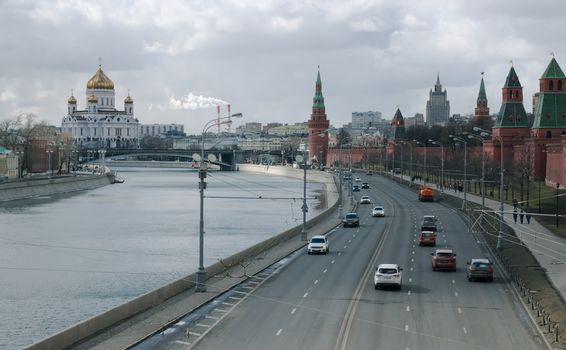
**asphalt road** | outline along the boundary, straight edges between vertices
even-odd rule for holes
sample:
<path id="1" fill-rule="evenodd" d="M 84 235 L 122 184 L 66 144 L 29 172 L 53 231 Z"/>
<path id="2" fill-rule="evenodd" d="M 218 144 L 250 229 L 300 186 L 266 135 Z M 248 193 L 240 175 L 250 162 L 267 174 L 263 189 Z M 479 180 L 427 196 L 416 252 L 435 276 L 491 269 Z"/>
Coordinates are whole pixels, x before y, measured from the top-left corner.
<path id="1" fill-rule="evenodd" d="M 370 216 L 372 205 L 358 205 L 358 211 L 362 223 L 360 228 L 340 228 L 329 234 L 330 253 L 326 255 L 306 255 L 306 249 L 289 258 L 287 263 L 257 276 L 204 311 L 200 320 L 188 325 L 188 334 L 180 334 L 164 343 L 153 344 L 152 348 L 171 349 L 360 349 L 545 349 L 527 317 L 497 269 L 494 283 L 468 282 L 465 276 L 466 262 L 472 258 L 486 256 L 481 244 L 469 234 L 462 219 L 450 209 L 438 203 L 419 203 L 415 194 L 391 181 L 378 176 L 361 176 L 372 185 L 370 189 L 357 192 L 354 196 L 369 195 L 375 205 L 383 205 L 386 210 L 386 218 L 374 218 Z M 457 253 L 457 272 L 433 272 L 431 268 L 431 253 L 434 247 L 419 247 L 416 241 L 421 217 L 426 214 L 437 215 L 439 219 L 438 247 L 450 247 Z M 374 290 L 373 277 L 375 266 L 380 263 L 398 263 L 404 268 L 402 290 Z"/>

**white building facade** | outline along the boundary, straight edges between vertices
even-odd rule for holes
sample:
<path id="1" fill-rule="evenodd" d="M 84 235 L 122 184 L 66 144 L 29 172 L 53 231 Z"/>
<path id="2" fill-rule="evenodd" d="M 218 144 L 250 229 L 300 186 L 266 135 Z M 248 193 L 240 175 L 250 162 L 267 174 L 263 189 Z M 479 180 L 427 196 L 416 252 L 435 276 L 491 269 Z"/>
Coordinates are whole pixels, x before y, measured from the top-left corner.
<path id="1" fill-rule="evenodd" d="M 92 78 L 88 81 L 86 89 L 86 110 L 77 110 L 77 99 L 72 95 L 68 100 L 68 109 L 67 114 L 62 121 L 62 131 L 71 134 L 77 147 L 95 149 L 103 148 L 118 149 L 139 148 L 139 121 L 135 117 L 133 99 L 128 95 L 124 100 L 124 110 L 116 110 L 115 105 L 115 96 L 114 83 L 105 75 L 100 66 Z"/>

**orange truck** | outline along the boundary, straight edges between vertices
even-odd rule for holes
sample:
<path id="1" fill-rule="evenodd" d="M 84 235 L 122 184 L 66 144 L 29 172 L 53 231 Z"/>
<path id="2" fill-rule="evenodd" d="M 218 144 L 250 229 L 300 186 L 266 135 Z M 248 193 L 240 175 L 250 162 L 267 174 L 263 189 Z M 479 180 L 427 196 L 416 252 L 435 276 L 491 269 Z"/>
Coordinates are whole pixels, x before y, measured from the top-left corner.
<path id="1" fill-rule="evenodd" d="M 434 201 L 434 191 L 431 187 L 427 186 L 421 186 L 421 187 L 419 190 L 419 201 Z"/>

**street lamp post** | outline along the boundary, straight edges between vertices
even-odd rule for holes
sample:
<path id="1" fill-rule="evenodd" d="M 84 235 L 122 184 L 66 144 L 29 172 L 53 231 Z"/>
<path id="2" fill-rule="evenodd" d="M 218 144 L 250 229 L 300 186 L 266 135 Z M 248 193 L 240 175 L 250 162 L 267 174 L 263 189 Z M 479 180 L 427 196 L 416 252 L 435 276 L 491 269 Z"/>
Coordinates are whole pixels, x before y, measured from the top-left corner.
<path id="1" fill-rule="evenodd" d="M 424 142 L 417 141 L 415 138 L 413 141 L 414 142 L 418 145 L 419 144 L 420 144 L 424 146 L 424 163 L 423 170 L 424 184 L 426 185 L 428 177 L 427 176 L 427 148 L 426 141 Z"/>
<path id="2" fill-rule="evenodd" d="M 482 169 L 481 182 L 482 204 L 482 208 L 484 208 L 485 208 L 485 159 L 484 138 L 478 135 L 473 134 L 465 132 L 463 133 L 467 135 L 469 139 L 474 139 L 478 140 L 482 142 Z M 482 210 L 480 215 L 482 219 L 483 221 L 483 209 Z"/>
<path id="3" fill-rule="evenodd" d="M 504 210 L 503 188 L 504 176 L 504 171 L 503 148 L 503 141 L 501 136 L 494 136 L 491 132 L 482 129 L 478 127 L 474 127 L 473 130 L 476 131 L 480 131 L 482 137 L 490 136 L 498 138 L 500 143 L 500 191 L 499 189 L 500 195 L 500 208 L 499 229 L 496 248 L 499 250 L 502 249 L 503 239 L 503 232 Z"/>
<path id="4" fill-rule="evenodd" d="M 465 139 L 452 135 L 450 135 L 451 138 L 456 141 L 462 142 L 464 145 L 464 183 L 463 187 L 464 193 L 464 197 L 462 205 L 462 210 L 466 210 L 467 198 L 466 193 L 467 195 L 467 142 Z"/>
<path id="5" fill-rule="evenodd" d="M 201 149 L 199 175 L 200 208 L 199 227 L 199 265 L 196 274 L 196 285 L 195 292 L 206 292 L 206 287 L 205 283 L 206 279 L 206 271 L 204 267 L 204 191 L 206 187 L 206 183 L 205 181 L 207 169 L 204 157 L 204 137 L 207 130 L 214 126 L 216 122 L 221 121 L 221 124 L 231 124 L 231 118 L 239 118 L 243 116 L 240 112 L 232 115 L 220 118 L 215 118 L 207 122 L 203 128 L 201 139 Z"/>
<path id="6" fill-rule="evenodd" d="M 441 193 L 444 193 L 444 148 L 442 144 L 440 142 L 429 139 L 429 143 L 430 142 L 433 144 L 439 145 L 441 149 L 441 179 L 440 183 Z"/>

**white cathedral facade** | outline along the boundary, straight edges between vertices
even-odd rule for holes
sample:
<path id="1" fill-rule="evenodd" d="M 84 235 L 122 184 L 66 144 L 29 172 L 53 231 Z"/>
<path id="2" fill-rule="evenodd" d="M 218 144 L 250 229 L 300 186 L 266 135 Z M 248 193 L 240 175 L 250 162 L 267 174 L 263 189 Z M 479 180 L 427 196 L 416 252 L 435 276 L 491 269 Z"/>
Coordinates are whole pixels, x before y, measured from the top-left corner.
<path id="1" fill-rule="evenodd" d="M 116 110 L 115 105 L 115 96 L 114 83 L 105 75 L 100 66 L 92 78 L 88 81 L 86 89 L 86 110 L 77 110 L 77 100 L 72 94 L 69 98 L 67 114 L 62 121 L 62 131 L 72 134 L 76 147 L 93 149 L 108 148 L 139 148 L 140 123 L 134 116 L 134 110 L 133 99 L 128 95 L 124 100 L 124 110 Z"/>

